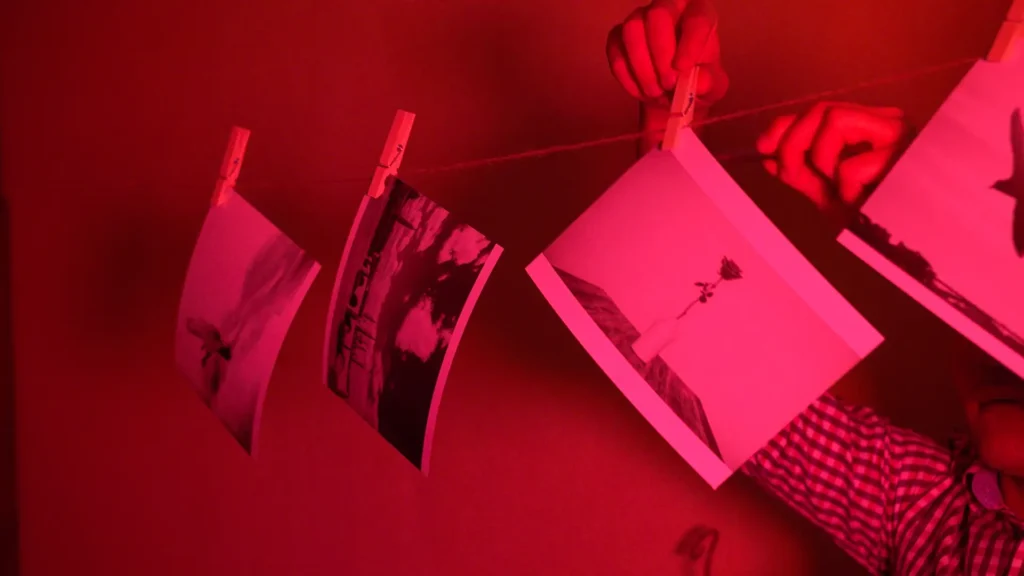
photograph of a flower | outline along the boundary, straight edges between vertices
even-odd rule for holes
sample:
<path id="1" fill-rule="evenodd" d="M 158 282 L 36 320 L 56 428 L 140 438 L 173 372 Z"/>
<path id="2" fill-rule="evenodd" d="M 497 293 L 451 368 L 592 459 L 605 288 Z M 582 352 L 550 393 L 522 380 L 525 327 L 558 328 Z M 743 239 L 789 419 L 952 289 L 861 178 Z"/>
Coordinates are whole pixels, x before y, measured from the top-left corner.
<path id="1" fill-rule="evenodd" d="M 881 342 L 881 336 L 820 276 L 727 175 L 689 130 L 676 150 L 651 152 L 629 169 L 528 266 L 527 272 L 562 321 L 630 402 L 711 486 L 715 488 Z"/>
<path id="2" fill-rule="evenodd" d="M 1024 378 L 1024 310 L 1019 295 L 1024 286 L 1024 157 L 1024 57 L 1005 63 L 977 62 L 861 208 L 861 215 L 838 237 L 840 242 L 891 282 L 1018 375 Z"/>
<path id="3" fill-rule="evenodd" d="M 697 297 L 687 304 L 680 313 L 656 322 L 639 337 L 632 345 L 633 350 L 642 361 L 648 362 L 661 353 L 666 347 L 677 339 L 683 324 L 683 319 L 695 305 L 709 303 L 719 285 L 723 282 L 738 280 L 742 278 L 742 272 L 736 263 L 723 256 L 717 279 L 712 282 L 695 282 L 694 284 L 699 290 Z"/>
<path id="4" fill-rule="evenodd" d="M 211 209 L 202 228 L 185 281 L 180 305 L 176 338 L 176 358 L 179 369 L 185 374 L 202 400 L 222 422 L 245 450 L 253 453 L 264 397 L 277 357 L 293 318 L 319 270 L 320 265 L 234 191 L 230 191 L 226 202 Z"/>
<path id="5" fill-rule="evenodd" d="M 449 370 L 463 332 L 477 300 L 502 251 L 501 247 L 398 179 L 381 198 L 364 198 L 349 233 L 337 276 L 325 340 L 325 378 L 327 386 L 415 466 L 427 474 L 437 412 Z"/>

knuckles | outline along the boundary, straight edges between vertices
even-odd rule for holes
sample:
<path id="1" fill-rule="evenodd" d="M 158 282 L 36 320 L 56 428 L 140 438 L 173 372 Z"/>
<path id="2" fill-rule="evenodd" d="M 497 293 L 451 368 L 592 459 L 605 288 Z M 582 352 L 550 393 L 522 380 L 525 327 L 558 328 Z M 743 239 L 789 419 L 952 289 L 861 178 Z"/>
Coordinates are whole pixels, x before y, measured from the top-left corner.
<path id="1" fill-rule="evenodd" d="M 656 3 L 647 7 L 645 11 L 644 18 L 645 21 L 650 24 L 654 23 L 660 20 L 665 22 L 669 22 L 674 25 L 679 16 L 671 9 L 661 4 Z"/>

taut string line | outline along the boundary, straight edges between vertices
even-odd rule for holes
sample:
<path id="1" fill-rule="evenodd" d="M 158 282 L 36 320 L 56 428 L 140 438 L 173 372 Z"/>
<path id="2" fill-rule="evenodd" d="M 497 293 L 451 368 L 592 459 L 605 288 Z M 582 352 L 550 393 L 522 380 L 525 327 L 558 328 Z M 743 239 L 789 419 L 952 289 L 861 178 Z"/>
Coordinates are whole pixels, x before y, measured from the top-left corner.
<path id="1" fill-rule="evenodd" d="M 806 95 L 766 105 L 741 110 L 692 122 L 692 127 L 705 126 L 747 117 L 792 106 L 826 100 L 860 90 L 902 82 L 930 75 L 978 61 L 978 57 L 966 57 L 901 73 L 854 84 L 839 88 Z M 464 170 L 508 162 L 542 157 L 616 143 L 638 140 L 646 135 L 662 133 L 664 129 L 635 132 L 576 143 L 558 145 L 498 156 L 459 162 L 441 166 L 405 169 L 401 171 L 403 175 L 423 175 Z M 370 181 L 370 176 L 317 182 L 324 185 Z M 716 154 L 718 160 L 756 156 L 748 152 L 724 155 Z"/>

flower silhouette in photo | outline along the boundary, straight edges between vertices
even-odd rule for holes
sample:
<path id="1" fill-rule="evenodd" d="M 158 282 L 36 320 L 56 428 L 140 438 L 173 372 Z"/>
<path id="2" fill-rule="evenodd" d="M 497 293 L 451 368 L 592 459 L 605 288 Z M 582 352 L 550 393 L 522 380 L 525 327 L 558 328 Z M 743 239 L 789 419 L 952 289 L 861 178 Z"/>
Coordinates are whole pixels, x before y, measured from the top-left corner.
<path id="1" fill-rule="evenodd" d="M 742 278 L 742 271 L 735 262 L 726 257 L 723 257 L 719 274 L 723 280 L 734 280 Z"/>
<path id="2" fill-rule="evenodd" d="M 743 278 L 742 271 L 736 262 L 727 257 L 722 257 L 718 273 L 718 278 L 711 282 L 695 282 L 694 285 L 700 289 L 699 295 L 685 306 L 681 312 L 665 318 L 654 323 L 633 342 L 632 349 L 639 359 L 645 364 L 650 362 L 682 335 L 682 320 L 695 305 L 708 303 L 723 282 L 732 282 Z"/>
<path id="3" fill-rule="evenodd" d="M 201 376 L 199 391 L 204 402 L 215 409 L 219 397 L 225 394 L 250 394 L 256 387 L 246 386 L 231 386 L 235 391 L 225 391 L 228 382 L 229 364 L 246 363 L 246 356 L 264 339 L 264 331 L 273 318 L 281 315 L 288 304 L 293 301 L 301 283 L 306 279 L 315 265 L 314 261 L 282 233 L 278 232 L 266 240 L 246 268 L 238 300 L 235 306 L 227 310 L 219 320 L 197 317 L 187 317 L 185 327 L 188 333 L 199 340 Z"/>
<path id="4" fill-rule="evenodd" d="M 694 305 L 707 303 L 714 294 L 719 285 L 723 282 L 738 280 L 743 278 L 741 269 L 735 262 L 727 257 L 722 257 L 717 279 L 712 282 L 695 282 L 696 287 L 700 288 L 700 295 L 684 309 L 675 319 L 680 319 L 687 314 Z"/>
<path id="5" fill-rule="evenodd" d="M 204 401 L 209 404 L 212 398 L 218 393 L 221 383 L 226 377 L 227 368 L 232 356 L 232 346 L 225 342 L 220 331 L 210 323 L 198 318 L 189 318 L 186 323 L 186 327 L 189 332 L 200 340 L 202 355 L 200 362 L 203 375 L 203 388 L 200 393 Z"/>

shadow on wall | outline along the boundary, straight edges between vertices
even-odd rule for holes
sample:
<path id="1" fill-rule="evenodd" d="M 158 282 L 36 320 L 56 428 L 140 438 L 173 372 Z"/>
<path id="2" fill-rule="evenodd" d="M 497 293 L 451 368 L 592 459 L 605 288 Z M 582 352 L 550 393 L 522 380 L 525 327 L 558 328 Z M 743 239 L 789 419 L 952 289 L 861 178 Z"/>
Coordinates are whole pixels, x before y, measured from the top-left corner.
<path id="1" fill-rule="evenodd" d="M 677 545 L 675 552 L 681 561 L 681 575 L 686 576 L 712 576 L 712 564 L 719 538 L 719 530 L 703 525 L 696 525 L 686 532 Z"/>
<path id="2" fill-rule="evenodd" d="M 11 328 L 10 268 L 10 215 L 5 195 L 0 189 L 0 507 L 0 534 L 7 534 L 0 542 L 0 574 L 18 574 L 18 529 L 15 446 L 13 340 Z"/>

